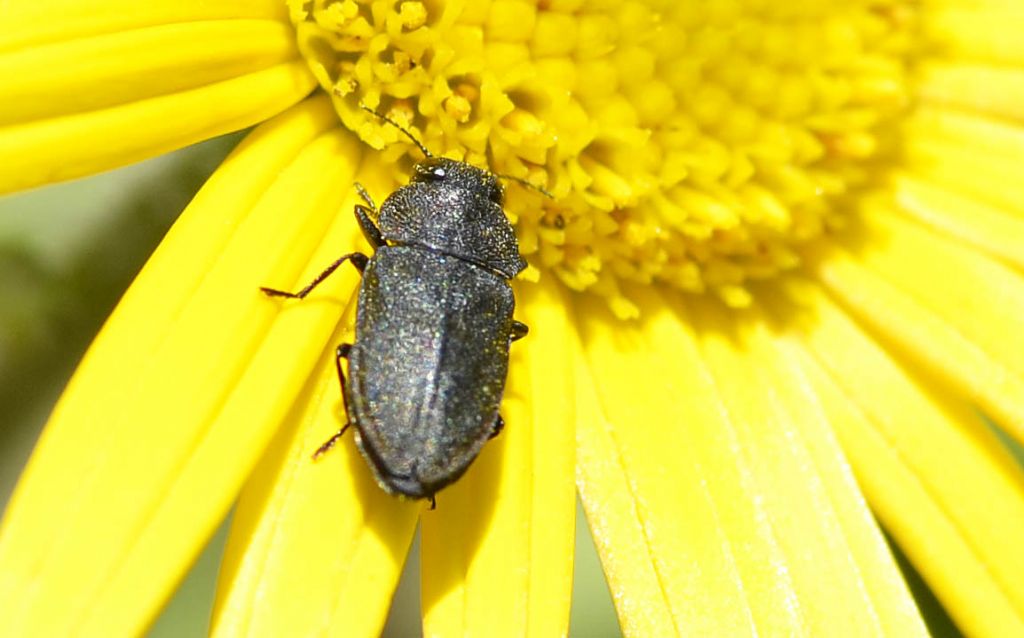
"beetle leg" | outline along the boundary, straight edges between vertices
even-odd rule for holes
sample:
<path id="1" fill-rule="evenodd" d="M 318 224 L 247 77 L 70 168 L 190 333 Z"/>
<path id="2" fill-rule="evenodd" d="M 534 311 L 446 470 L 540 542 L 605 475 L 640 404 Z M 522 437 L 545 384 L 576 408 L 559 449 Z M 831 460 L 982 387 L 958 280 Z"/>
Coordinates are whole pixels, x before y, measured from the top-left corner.
<path id="1" fill-rule="evenodd" d="M 352 345 L 347 343 L 342 343 L 337 347 L 335 356 L 337 373 L 341 390 L 342 399 L 345 410 L 346 417 L 348 417 L 349 411 L 345 377 L 341 365 L 341 360 L 348 357 Z M 312 456 L 313 460 L 317 460 L 321 456 L 333 447 L 337 440 L 341 438 L 345 432 L 352 424 L 350 419 L 343 427 L 316 450 Z"/>
<path id="2" fill-rule="evenodd" d="M 352 345 L 348 343 L 342 343 L 337 347 L 335 359 L 342 399 L 345 410 L 346 418 L 350 419 L 349 414 L 348 397 L 347 393 L 345 376 L 341 366 L 341 360 L 348 358 Z"/>
<path id="3" fill-rule="evenodd" d="M 429 497 L 430 505 L 429 510 L 435 510 L 436 508 L 436 495 L 432 494 Z"/>
<path id="4" fill-rule="evenodd" d="M 362 184 L 358 182 L 355 182 L 354 185 L 357 192 L 360 196 L 366 203 L 371 211 L 376 212 L 376 207 L 374 202 L 368 192 Z"/>
<path id="5" fill-rule="evenodd" d="M 348 353 L 352 348 L 352 343 L 341 343 L 334 352 L 334 364 L 338 371 L 338 383 L 341 387 L 341 400 L 345 408 L 345 417 L 348 418 L 348 392 L 345 391 L 345 374 L 341 369 L 341 359 L 348 358 Z M 313 461 L 321 457 L 331 449 L 352 423 L 350 418 L 333 436 L 325 441 L 323 445 L 319 446 L 313 454 Z"/>
<path id="6" fill-rule="evenodd" d="M 324 454 L 332 448 L 335 444 L 344 434 L 351 425 L 348 422 L 316 450 L 311 457 L 314 461 L 319 459 Z"/>
<path id="7" fill-rule="evenodd" d="M 303 298 L 335 271 L 340 265 L 347 261 L 351 261 L 354 266 L 362 273 L 368 262 L 368 257 L 364 254 L 356 252 L 343 255 L 330 265 L 305 287 L 299 291 L 295 293 L 264 287 L 259 289 L 269 296 L 277 296 L 289 298 Z"/>
<path id="8" fill-rule="evenodd" d="M 489 439 L 492 439 L 496 437 L 503 431 L 505 424 L 503 419 L 499 413 L 492 425 L 492 430 Z"/>
<path id="9" fill-rule="evenodd" d="M 513 319 L 511 335 L 511 341 L 516 341 L 526 336 L 529 332 L 529 327 L 525 324 Z"/>
<path id="10" fill-rule="evenodd" d="M 336 366 L 345 414 L 347 419 L 351 421 L 345 375 L 340 364 L 342 359 L 348 359 L 352 344 L 346 343 L 341 343 L 336 350 Z"/>
<path id="11" fill-rule="evenodd" d="M 354 185 L 360 197 L 366 202 L 367 206 L 355 205 L 355 214 L 362 232 L 374 250 L 385 243 L 379 229 L 372 220 L 370 213 L 377 218 L 377 211 L 376 206 L 372 198 L 364 187 L 358 181 Z"/>
<path id="12" fill-rule="evenodd" d="M 355 214 L 360 227 L 363 234 L 372 248 L 376 249 L 385 243 L 380 230 L 373 222 L 369 215 L 370 212 L 376 212 L 372 209 L 361 205 L 355 205 Z"/>

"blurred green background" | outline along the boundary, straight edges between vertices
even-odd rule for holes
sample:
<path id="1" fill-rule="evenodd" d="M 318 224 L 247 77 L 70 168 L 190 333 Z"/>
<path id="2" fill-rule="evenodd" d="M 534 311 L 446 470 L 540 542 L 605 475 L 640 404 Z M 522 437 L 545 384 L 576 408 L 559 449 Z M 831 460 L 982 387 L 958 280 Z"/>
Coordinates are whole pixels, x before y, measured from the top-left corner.
<path id="1" fill-rule="evenodd" d="M 87 346 L 146 259 L 201 185 L 243 136 L 237 134 L 209 141 L 168 155 L 94 177 L 0 198 L 0 419 L 0 509 L 4 505 L 55 402 Z M 206 636 L 219 561 L 226 536 L 226 523 L 210 542 L 177 594 L 149 633 L 152 638 Z M 610 597 L 583 514 L 579 510 L 571 636 L 600 638 L 621 635 Z M 399 586 L 384 635 L 392 637 L 421 636 L 419 621 L 418 546 L 416 542 Z"/>

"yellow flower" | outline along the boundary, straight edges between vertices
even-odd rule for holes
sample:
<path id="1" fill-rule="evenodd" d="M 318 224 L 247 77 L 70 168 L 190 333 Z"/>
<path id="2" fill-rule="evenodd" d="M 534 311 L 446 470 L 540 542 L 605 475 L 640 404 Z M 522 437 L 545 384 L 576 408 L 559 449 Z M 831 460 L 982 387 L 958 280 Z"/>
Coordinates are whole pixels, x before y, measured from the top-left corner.
<path id="1" fill-rule="evenodd" d="M 1018 173 L 1024 154 L 1024 53 L 1015 3 L 995 0 L 879 0 L 868 2 L 529 0 L 395 2 L 342 0 L 11 1 L 0 4 L 0 192 L 89 174 L 262 121 L 198 194 L 111 316 L 53 413 L 0 528 L 0 613 L 7 636 L 132 635 L 144 630 L 226 512 L 237 502 L 211 626 L 217 635 L 375 635 L 379 630 L 418 521 L 422 529 L 424 626 L 427 635 L 555 635 L 567 631 L 576 489 L 582 498 L 626 635 L 925 635 L 925 628 L 874 518 L 889 532 L 963 631 L 973 635 L 1024 635 L 1024 474 L 982 418 L 988 416 L 1011 437 L 1024 440 L 1024 195 Z M 550 189 L 553 200 L 511 181 L 507 209 L 531 267 L 517 286 L 518 316 L 533 329 L 514 349 L 503 411 L 507 426 L 460 482 L 440 493 L 436 512 L 386 495 L 376 486 L 350 439 L 316 465 L 308 457 L 343 419 L 331 353 L 350 334 L 357 274 L 343 269 L 303 302 L 281 303 L 258 294 L 259 285 L 297 289 L 339 254 L 363 246 L 351 214 L 358 179 L 380 200 L 401 183 L 419 152 L 397 132 L 357 108 L 362 103 L 389 113 L 433 150 Z"/>

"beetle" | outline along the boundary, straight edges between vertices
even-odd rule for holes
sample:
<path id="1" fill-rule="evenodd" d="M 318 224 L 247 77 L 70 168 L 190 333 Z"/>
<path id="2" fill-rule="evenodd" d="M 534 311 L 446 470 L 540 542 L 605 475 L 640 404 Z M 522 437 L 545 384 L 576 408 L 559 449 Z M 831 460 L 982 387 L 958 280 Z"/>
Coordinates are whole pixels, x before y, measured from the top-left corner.
<path id="1" fill-rule="evenodd" d="M 371 257 L 357 251 L 340 257 L 298 293 L 261 287 L 266 295 L 302 299 L 346 261 L 361 271 L 354 341 L 338 346 L 335 358 L 347 423 L 315 452 L 314 459 L 328 451 L 350 426 L 356 426 L 355 442 L 384 491 L 412 499 L 429 499 L 433 509 L 436 492 L 460 478 L 487 442 L 504 428 L 499 408 L 506 380 L 511 342 L 526 336 L 529 327 L 513 318 L 515 299 L 509 281 L 526 267 L 514 231 L 503 211 L 504 192 L 497 175 L 463 162 L 434 156 L 413 135 L 381 113 L 362 107 L 409 136 L 426 158 L 414 165 L 410 182 L 387 197 L 379 209 L 362 185 L 354 185 L 366 205 L 356 204 L 354 213 L 362 232 L 373 250 Z M 348 381 L 340 363 L 348 359 Z"/>

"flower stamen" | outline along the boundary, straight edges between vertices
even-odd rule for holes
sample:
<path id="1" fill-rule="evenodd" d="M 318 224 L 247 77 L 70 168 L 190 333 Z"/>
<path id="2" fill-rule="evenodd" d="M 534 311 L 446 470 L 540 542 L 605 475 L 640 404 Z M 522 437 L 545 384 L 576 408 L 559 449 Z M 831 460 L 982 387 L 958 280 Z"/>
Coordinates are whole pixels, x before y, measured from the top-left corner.
<path id="1" fill-rule="evenodd" d="M 733 307 L 750 303 L 747 282 L 768 278 L 799 265 L 801 247 L 842 222 L 842 197 L 864 184 L 863 164 L 880 153 L 889 122 L 909 104 L 905 62 L 914 39 L 906 36 L 915 23 L 912 3 L 902 0 L 850 4 L 826 2 L 787 4 L 726 0 L 698 3 L 498 0 L 467 3 L 399 2 L 380 0 L 290 0 L 302 51 L 347 126 L 395 161 L 412 148 L 357 108 L 362 103 L 386 113 L 407 127 L 433 151 L 546 187 L 556 196 L 554 201 L 524 189 L 508 201 L 525 257 L 572 288 L 604 294 L 620 317 L 638 314 L 626 291 L 633 285 L 660 282 L 694 293 L 712 292 Z M 395 168 L 398 182 L 407 165 Z"/>

